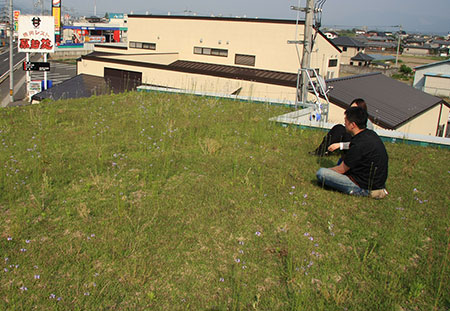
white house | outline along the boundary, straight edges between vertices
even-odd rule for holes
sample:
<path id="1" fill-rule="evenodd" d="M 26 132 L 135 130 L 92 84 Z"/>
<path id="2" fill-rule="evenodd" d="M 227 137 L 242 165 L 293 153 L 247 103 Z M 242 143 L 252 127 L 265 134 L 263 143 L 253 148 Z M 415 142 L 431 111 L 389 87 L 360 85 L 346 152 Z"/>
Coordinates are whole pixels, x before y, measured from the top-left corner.
<path id="1" fill-rule="evenodd" d="M 444 97 L 450 97 L 450 59 L 447 60 L 420 66 L 414 68 L 415 72 L 413 87 L 417 89 L 421 90 L 432 95 Z"/>

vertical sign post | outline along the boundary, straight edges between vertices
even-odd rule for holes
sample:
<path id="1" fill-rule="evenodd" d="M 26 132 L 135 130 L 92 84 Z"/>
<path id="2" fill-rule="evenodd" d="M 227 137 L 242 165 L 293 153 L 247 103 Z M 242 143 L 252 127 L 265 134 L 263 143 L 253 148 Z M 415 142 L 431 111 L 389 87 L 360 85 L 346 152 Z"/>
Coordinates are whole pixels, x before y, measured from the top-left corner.
<path id="1" fill-rule="evenodd" d="M 14 35 L 17 36 L 18 32 L 18 20 L 20 15 L 20 11 L 18 10 L 14 10 L 13 14 L 14 16 Z"/>
<path id="2" fill-rule="evenodd" d="M 54 18 L 55 22 L 55 44 L 59 45 L 61 38 L 62 33 L 60 32 L 62 31 L 61 26 L 61 0 L 52 0 L 52 14 Z"/>

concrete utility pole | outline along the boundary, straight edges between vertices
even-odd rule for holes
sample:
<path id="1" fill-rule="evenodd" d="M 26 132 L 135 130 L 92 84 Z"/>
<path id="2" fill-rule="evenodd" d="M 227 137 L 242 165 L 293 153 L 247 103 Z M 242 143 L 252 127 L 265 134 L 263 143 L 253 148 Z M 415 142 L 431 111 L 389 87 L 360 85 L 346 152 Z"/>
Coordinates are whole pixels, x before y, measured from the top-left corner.
<path id="1" fill-rule="evenodd" d="M 9 59 L 10 71 L 9 75 L 10 81 L 10 103 L 14 102 L 14 93 L 13 72 L 13 47 L 14 27 L 13 4 L 13 0 L 10 0 L 10 10 L 9 14 L 10 18 L 9 29 L 10 27 L 10 36 L 9 40 L 10 48 Z"/>
<path id="2" fill-rule="evenodd" d="M 312 32 L 314 13 L 314 0 L 306 0 L 305 17 L 304 42 L 303 48 L 303 52 L 301 65 L 301 69 L 310 68 L 312 47 Z M 307 89 L 308 83 L 308 79 L 305 71 L 302 71 L 301 80 L 301 101 L 306 104 L 308 94 Z"/>
<path id="3" fill-rule="evenodd" d="M 396 61 L 395 65 L 396 67 L 398 66 L 398 62 L 400 46 L 400 41 L 402 34 L 402 25 L 399 25 L 395 27 L 399 27 L 398 36 L 398 43 L 396 57 Z"/>

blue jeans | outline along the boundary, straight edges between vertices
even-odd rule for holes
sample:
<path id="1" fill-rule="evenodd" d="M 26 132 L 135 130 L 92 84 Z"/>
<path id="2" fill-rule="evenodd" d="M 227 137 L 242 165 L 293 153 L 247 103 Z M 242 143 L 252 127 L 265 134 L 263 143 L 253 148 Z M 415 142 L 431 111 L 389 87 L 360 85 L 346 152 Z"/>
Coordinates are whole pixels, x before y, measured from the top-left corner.
<path id="1" fill-rule="evenodd" d="M 326 186 L 341 192 L 352 195 L 359 196 L 369 196 L 369 190 L 361 188 L 356 184 L 347 176 L 336 172 L 328 168 L 320 168 L 316 174 L 318 181 L 321 186 Z"/>

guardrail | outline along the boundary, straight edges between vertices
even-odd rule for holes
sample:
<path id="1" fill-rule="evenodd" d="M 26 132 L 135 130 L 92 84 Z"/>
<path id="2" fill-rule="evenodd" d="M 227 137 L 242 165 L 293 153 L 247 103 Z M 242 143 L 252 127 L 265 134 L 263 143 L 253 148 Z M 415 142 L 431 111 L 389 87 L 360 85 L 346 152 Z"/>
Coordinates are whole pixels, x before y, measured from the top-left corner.
<path id="1" fill-rule="evenodd" d="M 8 69 L 0 78 L 0 83 L 4 83 L 2 82 L 5 80 L 9 77 L 10 70 Z M 20 67 L 21 67 L 23 61 L 25 61 L 25 58 L 24 58 L 20 60 L 17 64 L 13 66 L 13 71 L 15 71 Z"/>

